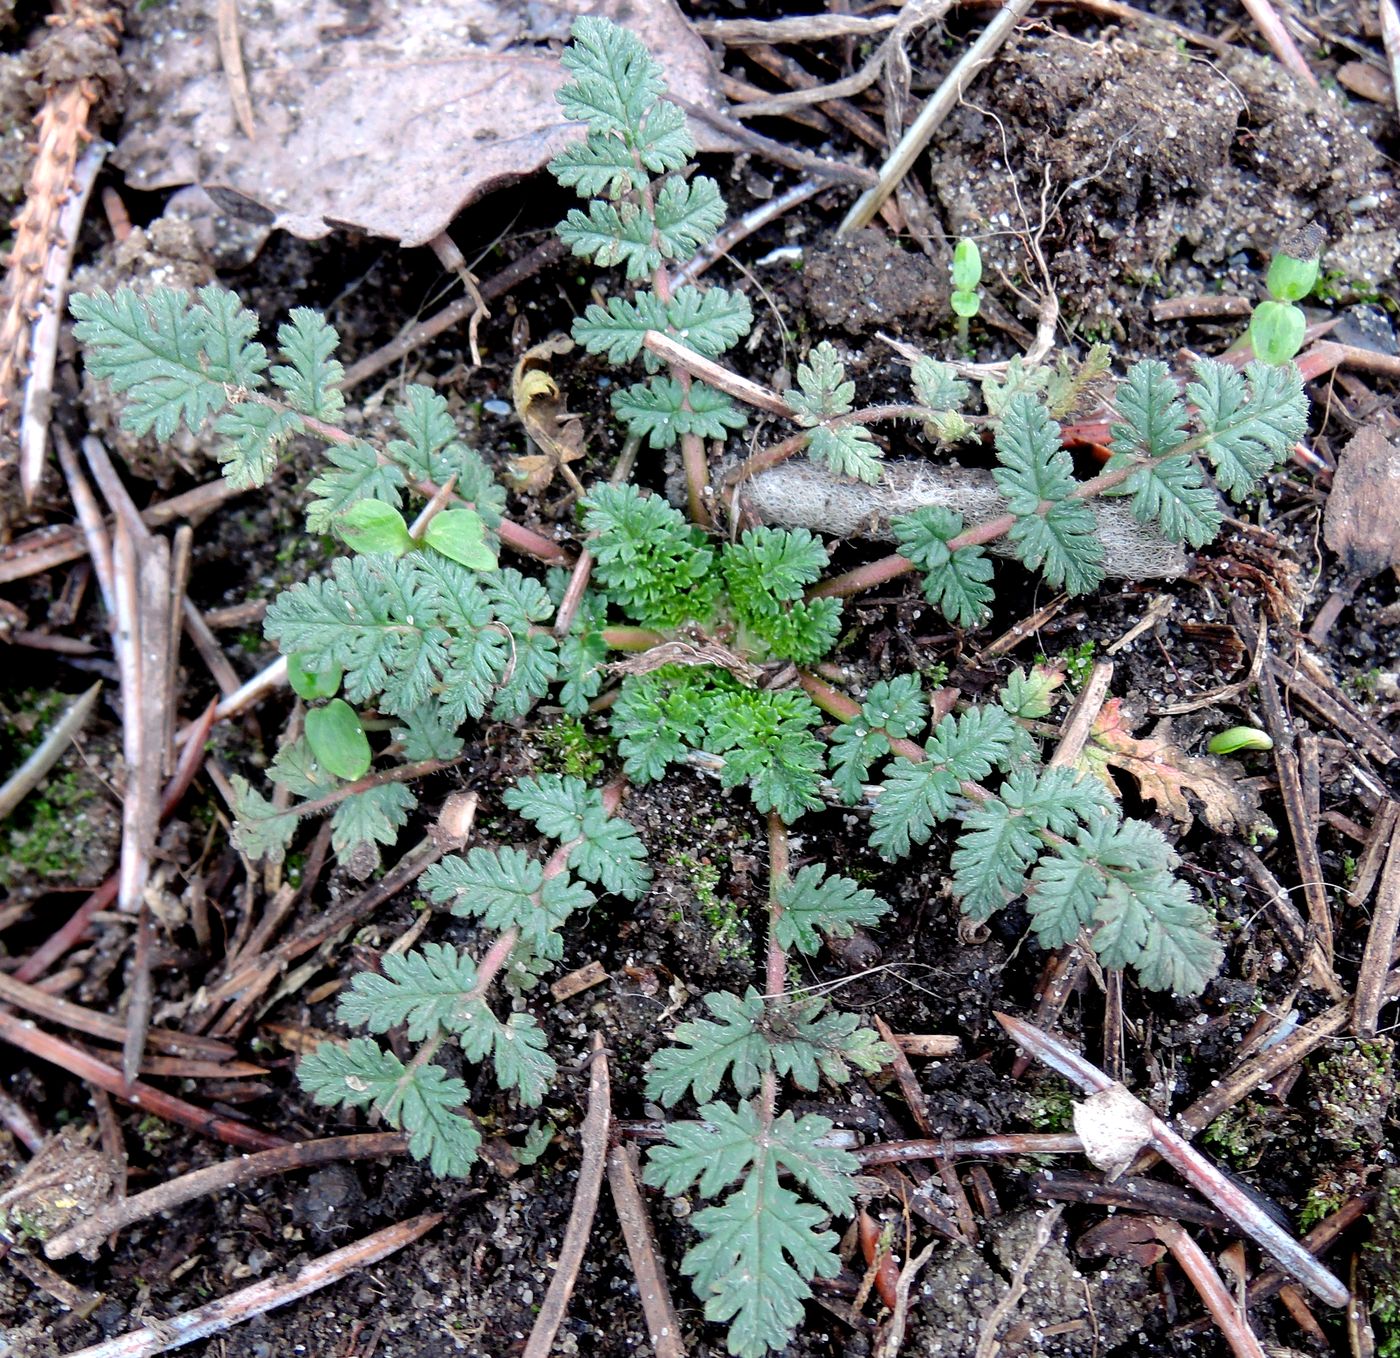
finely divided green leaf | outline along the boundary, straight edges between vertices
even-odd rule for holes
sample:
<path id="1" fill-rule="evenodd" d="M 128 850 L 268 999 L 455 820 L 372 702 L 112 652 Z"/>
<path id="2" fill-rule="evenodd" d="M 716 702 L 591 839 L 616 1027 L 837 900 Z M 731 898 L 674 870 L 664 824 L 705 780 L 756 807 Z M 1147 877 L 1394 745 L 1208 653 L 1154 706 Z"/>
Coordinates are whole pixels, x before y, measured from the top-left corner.
<path id="1" fill-rule="evenodd" d="M 778 901 L 781 911 L 774 925 L 776 939 L 785 950 L 794 948 L 805 954 L 814 955 L 822 945 L 818 930 L 837 938 L 849 938 L 856 928 L 874 924 L 889 912 L 890 906 L 868 889 L 845 877 L 827 876 L 824 864 L 802 867 L 792 879 L 778 886 Z"/>
<path id="2" fill-rule="evenodd" d="M 342 365 L 334 356 L 339 345 L 339 335 L 318 311 L 299 307 L 290 311 L 290 320 L 279 327 L 278 340 L 286 364 L 273 366 L 269 374 L 294 410 L 322 421 L 337 422 L 344 411 L 344 398 L 339 386 L 344 374 Z"/>
<path id="3" fill-rule="evenodd" d="M 971 545 L 952 550 L 946 545 L 965 530 L 962 516 L 943 506 L 925 506 L 908 514 L 893 517 L 891 523 L 901 553 L 924 573 L 926 598 L 953 624 L 965 627 L 979 624 L 995 596 L 989 582 L 994 571 L 981 546 Z"/>

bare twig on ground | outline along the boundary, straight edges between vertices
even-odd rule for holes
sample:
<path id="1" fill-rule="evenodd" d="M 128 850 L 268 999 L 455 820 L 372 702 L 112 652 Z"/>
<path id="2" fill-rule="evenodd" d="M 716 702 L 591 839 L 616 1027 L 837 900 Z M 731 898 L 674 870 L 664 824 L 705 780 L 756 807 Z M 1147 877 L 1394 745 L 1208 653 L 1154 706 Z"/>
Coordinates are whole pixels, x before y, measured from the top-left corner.
<path id="1" fill-rule="evenodd" d="M 940 1156 L 946 1158 L 1019 1156 L 1057 1154 L 1082 1154 L 1083 1144 L 1078 1135 L 1070 1133 L 1010 1133 L 985 1137 L 913 1140 L 898 1142 L 883 1142 L 855 1148 L 853 1152 L 864 1167 L 933 1159 Z"/>
<path id="2" fill-rule="evenodd" d="M 216 0 L 216 24 L 219 54 L 231 103 L 240 129 L 249 141 L 255 140 L 257 135 L 248 81 L 241 49 L 237 0 Z"/>
<path id="3" fill-rule="evenodd" d="M 1400 835 L 1396 835 L 1392 816 L 1389 848 L 1377 888 L 1371 923 L 1356 986 L 1353 1031 L 1361 1038 L 1374 1037 L 1379 1027 L 1379 1014 L 1386 998 L 1386 987 L 1400 921 Z"/>
<path id="4" fill-rule="evenodd" d="M 685 1351 L 679 1324 L 655 1244 L 649 1216 L 637 1183 L 637 1156 L 634 1148 L 616 1144 L 608 1154 L 607 1165 L 609 1185 L 636 1281 L 650 1340 L 657 1358 L 683 1358 Z"/>
<path id="5" fill-rule="evenodd" d="M 121 1021 L 41 990 L 0 973 L 0 1001 L 34 1015 L 48 1022 L 58 1024 L 105 1042 L 121 1044 L 126 1029 Z M 212 1062 L 227 1062 L 236 1057 L 236 1049 L 228 1043 L 167 1028 L 155 1027 L 150 1030 L 149 1042 L 153 1048 L 173 1055 Z"/>
<path id="6" fill-rule="evenodd" d="M 262 1281 L 216 1301 L 76 1352 L 69 1358 L 147 1358 L 225 1331 L 255 1316 L 297 1300 L 373 1264 L 421 1238 L 444 1219 L 441 1213 L 428 1213 L 393 1225 L 306 1264 L 288 1277 L 276 1277 Z"/>
<path id="7" fill-rule="evenodd" d="M 821 192 L 827 186 L 818 181 L 807 179 L 752 209 L 742 217 L 730 224 L 670 276 L 673 289 L 683 284 L 692 282 L 737 244 L 787 212 Z"/>
<path id="8" fill-rule="evenodd" d="M 591 1045 L 591 1068 L 587 1112 L 581 1130 L 582 1157 L 572 1209 L 552 1279 L 525 1348 L 523 1358 L 547 1358 L 563 1322 L 591 1234 L 605 1170 L 611 1117 L 609 1068 L 601 1034 L 594 1034 Z"/>
<path id="9" fill-rule="evenodd" d="M 567 247 L 551 234 L 543 243 L 514 262 L 480 285 L 476 294 L 457 299 L 426 320 L 412 323 L 394 340 L 358 360 L 347 368 L 340 384 L 341 391 L 347 392 L 464 320 L 469 320 L 483 303 L 489 303 L 504 296 L 517 285 L 567 254 Z"/>
<path id="10" fill-rule="evenodd" d="M 1383 43 L 1390 69 L 1392 94 L 1396 103 L 1397 111 L 1400 111 L 1400 9 L 1395 0 L 1378 0 L 1379 16 Z"/>
<path id="11" fill-rule="evenodd" d="M 1160 1217 L 1147 1217 L 1143 1223 L 1170 1251 L 1200 1296 L 1237 1358 L 1265 1358 L 1264 1351 L 1249 1326 L 1247 1317 L 1235 1303 L 1219 1274 L 1203 1251 L 1178 1223 Z"/>
<path id="12" fill-rule="evenodd" d="M 70 524 L 37 529 L 0 548 L 0 584 L 11 583 L 82 558 L 88 549 L 82 531 Z M 230 499 L 249 492 L 247 487 L 235 487 L 221 478 L 153 505 L 141 512 L 142 521 L 150 528 L 181 519 L 199 520 Z"/>
<path id="13" fill-rule="evenodd" d="M 930 1241 L 920 1253 L 907 1261 L 901 1269 L 895 1283 L 895 1303 L 890 1317 L 882 1329 L 875 1351 L 875 1358 L 896 1358 L 903 1346 L 909 1313 L 909 1298 L 912 1287 L 919 1274 L 932 1258 L 938 1242 Z"/>
<path id="14" fill-rule="evenodd" d="M 0 1122 L 32 1153 L 37 1152 L 46 1140 L 45 1133 L 29 1112 L 21 1104 L 0 1088 Z"/>
<path id="15" fill-rule="evenodd" d="M 290 1144 L 251 1155 L 244 1155 L 179 1176 L 136 1195 L 113 1202 L 49 1238 L 43 1247 L 47 1258 L 57 1261 L 79 1252 L 92 1259 L 104 1237 L 201 1197 L 272 1176 L 342 1161 L 385 1158 L 405 1154 L 408 1142 L 407 1133 L 394 1132 L 343 1136 Z"/>
<path id="16" fill-rule="evenodd" d="M 134 1104 L 155 1115 L 187 1126 L 203 1134 L 247 1150 L 267 1150 L 286 1144 L 282 1139 L 245 1124 L 209 1112 L 152 1086 L 134 1080 L 128 1081 L 122 1072 L 101 1062 L 86 1052 L 6 1012 L 0 1012 L 0 1039 L 38 1059 L 58 1066 L 78 1078 L 96 1085 L 120 1100 Z"/>
<path id="17" fill-rule="evenodd" d="M 1347 1287 L 1275 1223 L 1256 1201 L 1142 1104 L 1150 1148 L 1174 1167 L 1203 1196 L 1273 1256 L 1289 1273 L 1331 1306 L 1345 1306 L 1348 1296 Z M 1005 1014 L 995 1015 L 1011 1037 L 1020 1045 L 1058 1073 L 1090 1094 L 1123 1089 L 1060 1039 Z"/>
<path id="18" fill-rule="evenodd" d="M 101 682 L 94 684 L 70 704 L 21 766 L 10 775 L 0 787 L 0 822 L 7 818 L 39 784 L 62 756 L 74 738 L 79 734 L 89 718 L 101 689 Z"/>
<path id="19" fill-rule="evenodd" d="M 86 899 L 68 920 L 24 961 L 14 974 L 16 980 L 31 982 L 43 975 L 54 962 L 77 943 L 86 931 L 93 915 L 111 904 L 117 895 L 118 875 L 114 874 Z M 165 789 L 160 810 L 161 818 L 167 819 L 183 797 L 203 761 L 203 745 L 212 724 L 214 709 L 212 705 L 194 722 L 184 739 L 176 769 Z"/>
<path id="20" fill-rule="evenodd" d="M 987 1315 L 983 1322 L 973 1358 L 996 1358 L 1002 1346 L 998 1336 L 1002 1328 L 1020 1302 L 1027 1289 L 1027 1279 L 1036 1261 L 1047 1246 L 1063 1212 L 1063 1206 L 1056 1205 L 1045 1212 L 1039 1219 L 1033 1240 L 1016 1264 L 1006 1293 Z"/>
<path id="21" fill-rule="evenodd" d="M 53 381 L 62 319 L 65 314 L 68 283 L 79 232 L 91 191 L 108 149 L 105 143 L 92 142 L 79 159 L 73 171 L 72 183 L 59 211 L 52 239 L 47 244 L 42 287 L 33 312 L 28 367 L 21 408 L 19 469 L 21 485 L 26 503 L 32 503 L 42 481 L 53 399 Z"/>
<path id="22" fill-rule="evenodd" d="M 898 14 L 864 17 L 834 13 L 772 20 L 741 19 L 693 20 L 692 27 L 703 36 L 715 39 L 727 46 L 742 47 L 761 44 L 798 43 L 817 41 L 838 37 L 869 37 L 886 32 L 898 22 Z"/>
<path id="23" fill-rule="evenodd" d="M 1346 993 L 1326 962 L 1317 939 L 1311 935 L 1306 922 L 1293 903 L 1288 893 L 1253 848 L 1241 844 L 1237 850 L 1249 875 L 1265 894 L 1270 917 L 1289 956 L 1298 965 L 1309 969 L 1313 982 L 1327 991 L 1333 1000 L 1341 1000 Z"/>
<path id="24" fill-rule="evenodd" d="M 1172 1185 L 1137 1176 L 1123 1176 L 1109 1183 L 1102 1174 L 1091 1174 L 1058 1168 L 1053 1171 L 1041 1171 L 1029 1181 L 1030 1194 L 1039 1199 L 1074 1202 L 1139 1213 L 1148 1213 L 1219 1230 L 1229 1230 L 1230 1222 L 1223 1214 L 1203 1203 L 1193 1194 Z"/>
<path id="25" fill-rule="evenodd" d="M 938 128 L 957 104 L 970 84 L 997 52 L 1030 8 L 1034 0 L 1007 0 L 984 31 L 953 67 L 935 93 L 924 106 L 882 167 L 877 184 L 861 195 L 840 224 L 837 235 L 844 235 L 869 223 L 885 200 L 905 176 Z"/>
<path id="26" fill-rule="evenodd" d="M 1241 0 L 1280 63 L 1314 89 L 1320 88 L 1318 80 L 1269 0 Z"/>

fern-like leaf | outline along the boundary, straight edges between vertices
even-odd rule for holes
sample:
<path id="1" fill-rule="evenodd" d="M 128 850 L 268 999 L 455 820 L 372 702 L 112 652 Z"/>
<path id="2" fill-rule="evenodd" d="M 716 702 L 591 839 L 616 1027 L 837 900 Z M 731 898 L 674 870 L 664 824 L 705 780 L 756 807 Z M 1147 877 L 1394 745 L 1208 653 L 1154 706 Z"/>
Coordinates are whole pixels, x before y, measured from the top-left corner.
<path id="1" fill-rule="evenodd" d="M 476 965 L 469 955 L 449 945 L 432 943 L 404 954 L 385 953 L 381 960 L 383 975 L 366 972 L 356 974 L 338 1002 L 337 1011 L 341 1021 L 379 1034 L 404 1024 L 409 1041 L 422 1042 L 459 1028 L 458 1012 L 464 1000 L 477 988 Z"/>
<path id="2" fill-rule="evenodd" d="M 786 950 L 794 948 L 807 955 L 815 954 L 822 945 L 818 930 L 837 938 L 850 938 L 856 927 L 875 924 L 889 912 L 890 906 L 870 890 L 845 877 L 827 876 L 824 864 L 802 867 L 792 879 L 778 887 L 779 914 L 774 925 L 776 941 Z"/>
<path id="3" fill-rule="evenodd" d="M 962 781 L 984 779 L 994 767 L 1006 768 L 1022 746 L 1024 735 L 1003 708 L 990 706 L 970 709 L 959 717 L 946 715 L 925 745 L 926 759 L 918 762 L 901 757 L 893 761 L 872 817 L 871 845 L 890 859 L 907 856 L 912 843 L 926 843 L 935 824 L 952 816 Z"/>
<path id="4" fill-rule="evenodd" d="M 1021 560 L 1032 569 L 1041 569 L 1049 583 L 1073 593 L 1087 593 L 1103 579 L 1103 545 L 1097 535 L 1094 515 L 1082 501 L 1071 497 L 1076 488 L 1070 457 L 1061 446 L 1060 430 L 1036 398 L 1024 393 L 1011 397 L 1003 412 L 995 440 L 999 466 L 992 474 L 1016 520 L 1008 535 Z"/>
<path id="5" fill-rule="evenodd" d="M 288 322 L 278 328 L 278 342 L 286 362 L 271 369 L 270 376 L 295 411 L 323 421 L 336 422 L 344 411 L 344 398 L 339 386 L 344 374 L 342 365 L 334 356 L 339 345 L 339 335 L 320 313 L 307 308 L 293 308 Z"/>
<path id="6" fill-rule="evenodd" d="M 803 1302 L 810 1294 L 810 1279 L 835 1276 L 840 1267 L 836 1234 L 819 1229 L 824 1219 L 823 1209 L 805 1202 L 779 1182 L 776 1158 L 768 1158 L 747 1177 L 743 1186 L 721 1203 L 694 1214 L 690 1221 L 703 1239 L 685 1255 L 680 1271 L 691 1278 L 697 1295 L 705 1300 L 705 1317 L 712 1322 L 729 1323 L 728 1348 L 738 1358 L 760 1358 L 769 1351 L 784 1348 L 803 1317 Z"/>
<path id="7" fill-rule="evenodd" d="M 891 524 L 901 553 L 924 574 L 926 598 L 957 626 L 970 627 L 980 623 L 995 596 L 989 582 L 993 573 L 992 563 L 979 545 L 969 545 L 950 550 L 948 544 L 965 530 L 962 516 L 944 506 L 924 506 L 906 515 L 892 517 Z"/>
<path id="8" fill-rule="evenodd" d="M 1203 451 L 1213 464 L 1218 484 L 1237 501 L 1253 490 L 1261 476 L 1285 458 L 1291 448 L 1305 433 L 1307 405 L 1300 372 L 1295 364 L 1273 365 L 1251 362 L 1244 377 L 1227 365 L 1203 359 L 1193 367 L 1197 380 L 1187 386 L 1187 398 L 1196 406 L 1205 442 Z"/>
<path id="9" fill-rule="evenodd" d="M 823 764 L 822 749 L 812 730 L 821 722 L 820 712 L 805 694 L 791 691 L 735 690 L 713 703 L 707 717 L 705 750 L 727 756 L 720 776 L 723 787 L 735 787 L 747 781 L 756 807 L 762 812 L 775 811 L 785 823 L 792 823 L 806 811 L 820 809 L 819 776 Z"/>
<path id="10" fill-rule="evenodd" d="M 482 1138 L 471 1121 L 456 1110 L 466 1103 L 469 1094 L 463 1081 L 449 1077 L 441 1067 L 429 1064 L 410 1068 L 369 1038 L 357 1038 L 342 1047 L 330 1042 L 322 1043 L 298 1065 L 297 1076 L 302 1086 L 319 1105 L 373 1106 L 391 1127 L 410 1132 L 409 1153 L 428 1162 L 435 1175 L 465 1177 L 476 1160 Z"/>

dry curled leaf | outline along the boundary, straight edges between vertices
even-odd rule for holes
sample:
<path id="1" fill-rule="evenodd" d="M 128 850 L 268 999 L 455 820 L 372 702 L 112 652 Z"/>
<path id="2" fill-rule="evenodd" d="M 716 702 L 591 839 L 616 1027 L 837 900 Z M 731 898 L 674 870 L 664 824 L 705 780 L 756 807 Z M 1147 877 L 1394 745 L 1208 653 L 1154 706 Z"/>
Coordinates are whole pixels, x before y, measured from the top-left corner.
<path id="1" fill-rule="evenodd" d="M 512 374 L 512 399 L 517 415 L 538 452 L 511 459 L 509 474 L 517 489 L 529 494 L 538 494 L 549 486 L 557 472 L 561 472 L 576 491 L 582 490 L 567 464 L 582 459 L 584 452 L 581 416 L 565 411 L 562 393 L 549 371 L 550 360 L 573 351 L 574 342 L 566 337 L 556 336 L 530 348 L 518 360 Z"/>
<path id="2" fill-rule="evenodd" d="M 1120 698 L 1107 701 L 1094 725 L 1079 764 L 1100 778 L 1114 795 L 1119 794 L 1110 769 L 1126 773 L 1137 782 L 1141 795 L 1172 816 L 1183 831 L 1191 829 L 1195 814 L 1187 792 L 1198 800 L 1203 821 L 1215 832 L 1250 831 L 1260 820 L 1259 801 L 1234 760 L 1190 755 L 1173 743 L 1170 719 L 1162 719 L 1147 737 L 1134 737 Z"/>
<path id="3" fill-rule="evenodd" d="M 418 246 L 442 233 L 462 209 L 485 193 L 536 172 L 581 132 L 561 116 L 554 94 L 564 77 L 557 55 L 577 14 L 596 14 L 625 24 L 652 51 L 664 55 L 669 90 L 699 107 L 721 111 L 709 51 L 671 0 L 571 0 L 503 6 L 490 0 L 404 0 L 392 5 L 346 6 L 338 0 L 269 0 L 241 11 L 239 33 L 256 135 L 250 139 L 238 126 L 216 34 L 215 6 L 193 0 L 166 0 L 159 5 L 131 6 L 123 63 L 132 90 L 115 159 L 133 188 L 152 191 L 199 183 L 232 212 L 241 199 L 291 233 L 313 239 L 343 225 Z M 697 118 L 690 127 L 701 151 L 731 150 L 734 145 Z"/>
<path id="4" fill-rule="evenodd" d="M 1374 425 L 1360 428 L 1340 453 L 1324 515 L 1324 538 L 1328 546 L 1342 559 L 1349 575 L 1366 580 L 1400 563 L 1400 445 L 1389 440 Z"/>

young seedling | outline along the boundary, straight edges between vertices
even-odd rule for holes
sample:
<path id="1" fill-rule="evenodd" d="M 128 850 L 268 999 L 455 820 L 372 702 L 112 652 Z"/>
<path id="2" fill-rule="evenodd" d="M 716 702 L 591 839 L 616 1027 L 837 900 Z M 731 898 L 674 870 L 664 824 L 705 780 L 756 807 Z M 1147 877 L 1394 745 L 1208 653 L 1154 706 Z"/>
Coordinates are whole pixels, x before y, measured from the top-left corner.
<path id="1" fill-rule="evenodd" d="M 1323 235 L 1322 230 L 1313 224 L 1286 241 L 1272 258 L 1265 282 L 1271 299 L 1258 303 L 1251 317 L 1247 336 L 1256 356 L 1263 364 L 1289 364 L 1301 348 L 1306 328 L 1306 317 L 1297 303 L 1312 291 L 1318 279 Z"/>
<path id="2" fill-rule="evenodd" d="M 982 273 L 982 263 L 978 246 L 971 238 L 962 238 L 955 247 L 952 264 L 952 278 L 953 290 L 949 301 L 957 318 L 957 343 L 960 352 L 969 352 L 969 321 L 979 313 L 981 303 L 980 284 Z"/>

